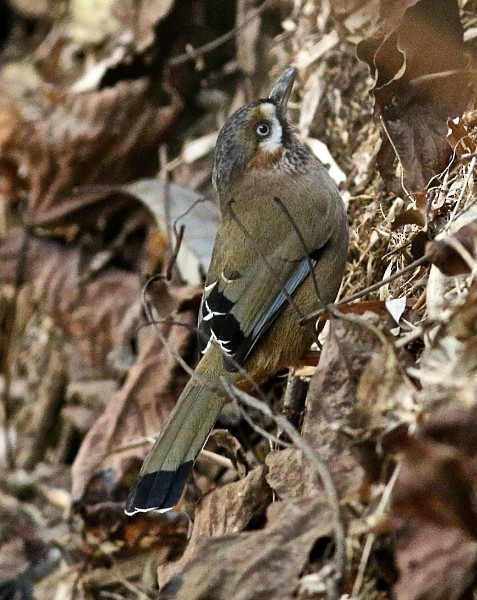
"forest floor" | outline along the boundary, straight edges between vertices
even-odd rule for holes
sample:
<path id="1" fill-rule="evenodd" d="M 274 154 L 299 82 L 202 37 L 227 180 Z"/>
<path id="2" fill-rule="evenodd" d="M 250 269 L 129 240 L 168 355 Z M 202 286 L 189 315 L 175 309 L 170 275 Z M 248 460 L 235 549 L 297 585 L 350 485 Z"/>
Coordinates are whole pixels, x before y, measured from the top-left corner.
<path id="1" fill-rule="evenodd" d="M 477 597 L 477 256 L 475 64 L 477 4 L 474 0 L 322 0 L 166 0 L 154 3 L 147 0 L 7 0 L 0 9 L 0 599 L 75 600 L 105 599 L 250 600 L 260 599 L 467 600 Z M 288 109 L 298 134 L 330 171 L 346 202 L 351 230 L 348 263 L 336 307 L 318 316 L 321 343 L 302 364 L 262 385 L 256 399 L 245 397 L 227 405 L 196 464 L 181 501 L 171 512 L 124 515 L 124 502 L 145 456 L 189 377 L 177 361 L 178 354 L 193 368 L 197 355 L 195 328 L 203 283 L 219 218 L 211 177 L 215 139 L 226 117 L 243 103 L 266 95 L 277 76 L 292 63 L 299 71 Z"/>

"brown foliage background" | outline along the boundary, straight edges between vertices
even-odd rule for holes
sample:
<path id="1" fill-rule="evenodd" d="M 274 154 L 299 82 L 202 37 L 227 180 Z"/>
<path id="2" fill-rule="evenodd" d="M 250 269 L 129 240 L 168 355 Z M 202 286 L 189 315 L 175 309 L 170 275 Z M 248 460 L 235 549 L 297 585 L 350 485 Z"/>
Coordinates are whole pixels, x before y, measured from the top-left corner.
<path id="1" fill-rule="evenodd" d="M 7 0 L 0 9 L 0 599 L 263 599 L 468 600 L 476 595 L 477 533 L 476 493 L 477 259 L 475 64 L 477 5 L 473 0 L 364 0 L 319 2 L 312 0 L 168 0 L 164 2 L 104 0 Z M 163 425 L 188 378 L 177 357 L 193 368 L 196 358 L 195 320 L 219 217 L 210 180 L 216 135 L 227 115 L 244 102 L 265 95 L 273 79 L 290 63 L 299 69 L 289 109 L 298 134 L 330 171 L 347 203 L 351 235 L 348 264 L 336 310 L 319 316 L 321 348 L 314 348 L 302 366 L 261 386 L 257 404 L 246 398 L 226 406 L 176 509 L 164 514 L 123 515 L 123 503 L 152 440 Z"/>

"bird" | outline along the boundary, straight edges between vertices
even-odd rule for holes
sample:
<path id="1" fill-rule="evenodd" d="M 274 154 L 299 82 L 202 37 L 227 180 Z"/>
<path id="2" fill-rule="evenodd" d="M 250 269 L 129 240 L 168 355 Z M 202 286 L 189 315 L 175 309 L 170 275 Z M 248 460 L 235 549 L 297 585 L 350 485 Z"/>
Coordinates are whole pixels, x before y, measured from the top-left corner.
<path id="1" fill-rule="evenodd" d="M 345 206 L 337 187 L 323 165 L 298 138 L 287 114 L 287 106 L 298 70 L 292 65 L 279 77 L 268 96 L 245 104 L 227 118 L 217 137 L 212 178 L 219 200 L 220 220 L 204 288 L 198 323 L 199 361 L 161 433 L 147 456 L 126 501 L 125 512 L 130 515 L 151 510 L 168 511 L 179 501 L 195 460 L 205 444 L 223 407 L 231 399 L 225 388 L 230 385 L 250 393 L 254 382 L 260 383 L 284 368 L 297 364 L 311 346 L 315 333 L 314 325 L 301 326 L 300 317 L 335 300 L 341 284 L 348 252 L 348 224 Z"/>

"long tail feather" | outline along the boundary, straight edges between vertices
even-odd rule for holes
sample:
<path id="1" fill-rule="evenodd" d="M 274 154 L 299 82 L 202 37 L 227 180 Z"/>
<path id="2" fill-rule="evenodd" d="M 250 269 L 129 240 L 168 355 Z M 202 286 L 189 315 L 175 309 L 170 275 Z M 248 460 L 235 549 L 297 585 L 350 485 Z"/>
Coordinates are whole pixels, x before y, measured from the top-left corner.
<path id="1" fill-rule="evenodd" d="M 205 443 L 226 401 L 206 387 L 190 381 L 184 390 L 163 431 L 155 443 L 144 463 L 137 481 L 126 502 L 125 512 L 129 515 L 154 509 L 167 510 L 176 504 L 180 497 L 195 460 Z"/>

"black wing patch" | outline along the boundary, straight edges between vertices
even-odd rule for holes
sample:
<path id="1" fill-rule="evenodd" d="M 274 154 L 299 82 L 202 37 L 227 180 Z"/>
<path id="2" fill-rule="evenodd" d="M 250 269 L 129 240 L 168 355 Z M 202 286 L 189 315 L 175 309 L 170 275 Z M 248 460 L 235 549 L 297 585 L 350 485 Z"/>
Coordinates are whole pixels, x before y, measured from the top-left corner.
<path id="1" fill-rule="evenodd" d="M 237 348 L 241 346 L 245 337 L 236 318 L 231 312 L 235 304 L 227 298 L 223 293 L 218 290 L 217 282 L 214 282 L 205 290 L 202 304 L 198 330 L 199 334 L 199 351 L 204 354 L 213 340 L 221 347 L 225 355 L 234 356 Z"/>
<path id="2" fill-rule="evenodd" d="M 280 290 L 269 306 L 254 325 L 249 334 L 245 335 L 241 328 L 240 323 L 232 312 L 234 305 L 219 289 L 217 282 L 213 282 L 205 289 L 199 322 L 199 349 L 203 355 L 214 340 L 220 346 L 224 353 L 224 363 L 227 370 L 232 371 L 237 370 L 238 366 L 242 366 L 256 345 L 263 335 L 288 305 L 288 296 L 292 296 L 310 272 L 310 262 L 314 268 L 327 244 L 321 248 L 316 250 L 299 262 L 288 280 L 284 285 L 284 290 Z"/>

